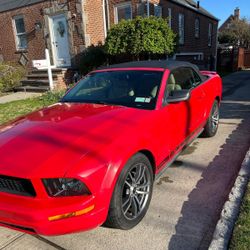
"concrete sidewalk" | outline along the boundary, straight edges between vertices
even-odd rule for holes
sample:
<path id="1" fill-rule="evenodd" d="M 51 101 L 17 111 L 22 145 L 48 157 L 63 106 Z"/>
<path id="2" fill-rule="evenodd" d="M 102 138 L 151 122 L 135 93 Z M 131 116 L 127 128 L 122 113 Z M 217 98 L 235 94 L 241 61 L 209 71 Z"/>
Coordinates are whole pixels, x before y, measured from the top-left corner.
<path id="1" fill-rule="evenodd" d="M 26 99 L 39 96 L 41 95 L 41 93 L 25 92 L 18 92 L 10 94 L 0 97 L 0 104 L 8 103 L 8 102 L 20 100 Z"/>
<path id="2" fill-rule="evenodd" d="M 55 249 L 64 250 L 63 248 L 58 246 L 52 242 L 49 241 L 42 237 L 29 235 L 15 231 L 3 228 L 0 227 L 0 250 L 6 249 L 11 250 L 17 250 L 21 249 L 30 250 L 53 250 Z"/>

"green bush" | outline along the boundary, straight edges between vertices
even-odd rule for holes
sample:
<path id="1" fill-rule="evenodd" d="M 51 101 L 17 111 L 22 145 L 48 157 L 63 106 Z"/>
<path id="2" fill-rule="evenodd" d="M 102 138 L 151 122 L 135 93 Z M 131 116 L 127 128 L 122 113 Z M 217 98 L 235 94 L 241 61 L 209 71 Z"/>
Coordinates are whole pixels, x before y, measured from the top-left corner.
<path id="1" fill-rule="evenodd" d="M 42 100 L 44 104 L 44 106 L 50 105 L 59 101 L 60 101 L 60 99 L 64 96 L 65 92 L 65 90 L 61 90 L 63 91 L 49 91 L 45 93 L 39 97 L 41 101 Z"/>
<path id="2" fill-rule="evenodd" d="M 8 91 L 13 90 L 13 88 L 20 85 L 20 82 L 23 77 L 24 77 L 26 72 L 24 68 L 18 65 L 13 64 L 9 63 L 0 63 L 0 92 L 4 92 Z"/>
<path id="3" fill-rule="evenodd" d="M 104 65 L 107 61 L 107 56 L 102 45 L 99 45 L 95 46 L 93 45 L 89 47 L 82 53 L 79 67 L 81 73 L 84 75 L 100 66 Z"/>
<path id="4" fill-rule="evenodd" d="M 108 54 L 112 56 L 123 55 L 130 55 L 132 58 L 137 59 L 145 58 L 145 54 L 149 57 L 156 55 L 169 55 L 173 53 L 175 49 L 176 44 L 175 40 L 176 36 L 170 28 L 167 22 L 165 19 L 152 16 L 148 18 L 144 18 L 139 16 L 132 20 L 123 20 L 116 25 L 111 28 L 108 33 L 105 44 L 105 48 Z"/>

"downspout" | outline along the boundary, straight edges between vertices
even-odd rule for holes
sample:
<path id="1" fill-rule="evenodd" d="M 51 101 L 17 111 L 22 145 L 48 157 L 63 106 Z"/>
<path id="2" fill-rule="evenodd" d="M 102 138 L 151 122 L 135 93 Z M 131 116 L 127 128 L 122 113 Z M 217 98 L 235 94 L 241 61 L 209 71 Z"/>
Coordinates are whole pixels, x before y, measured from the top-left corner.
<path id="1" fill-rule="evenodd" d="M 217 30 L 216 37 L 216 46 L 215 57 L 215 61 L 214 70 L 217 71 L 217 67 L 218 53 L 218 44 L 219 46 L 218 41 L 218 24 L 217 22 L 217 27 L 216 32 Z"/>
<path id="2" fill-rule="evenodd" d="M 103 21 L 104 35 L 104 41 L 106 39 L 107 33 L 107 28 L 106 13 L 106 2 L 107 1 L 103 0 L 103 5 L 102 3 L 103 11 Z"/>
<path id="3" fill-rule="evenodd" d="M 107 30 L 110 29 L 110 20 L 109 5 L 109 0 L 105 0 L 106 2 L 106 15 L 107 19 L 106 17 L 107 23 Z"/>
<path id="4" fill-rule="evenodd" d="M 147 0 L 147 17 L 151 16 L 150 15 L 150 0 Z"/>
<path id="5" fill-rule="evenodd" d="M 87 39 L 87 33 L 86 22 L 84 6 L 85 4 L 85 0 L 81 0 L 80 2 L 81 4 L 82 24 L 83 32 L 85 47 L 86 47 L 90 46 L 89 39 Z"/>

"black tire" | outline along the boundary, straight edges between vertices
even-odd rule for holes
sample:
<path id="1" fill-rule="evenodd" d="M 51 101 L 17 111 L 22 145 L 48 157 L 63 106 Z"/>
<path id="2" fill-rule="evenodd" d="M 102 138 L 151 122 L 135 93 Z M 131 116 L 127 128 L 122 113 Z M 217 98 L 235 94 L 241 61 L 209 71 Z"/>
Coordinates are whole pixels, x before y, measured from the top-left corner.
<path id="1" fill-rule="evenodd" d="M 146 213 L 148 209 L 151 200 L 153 188 L 153 172 L 152 167 L 149 160 L 145 155 L 141 153 L 137 153 L 127 162 L 125 166 L 121 172 L 116 184 L 111 201 L 110 205 L 107 219 L 104 226 L 126 230 L 130 229 L 134 227 L 142 220 Z M 144 171 L 143 173 L 140 171 Z"/>
<path id="2" fill-rule="evenodd" d="M 216 132 L 217 133 L 219 122 L 219 104 L 217 100 L 215 100 L 213 104 L 212 109 L 211 109 L 209 117 L 203 131 L 202 136 L 207 138 L 215 136 Z"/>

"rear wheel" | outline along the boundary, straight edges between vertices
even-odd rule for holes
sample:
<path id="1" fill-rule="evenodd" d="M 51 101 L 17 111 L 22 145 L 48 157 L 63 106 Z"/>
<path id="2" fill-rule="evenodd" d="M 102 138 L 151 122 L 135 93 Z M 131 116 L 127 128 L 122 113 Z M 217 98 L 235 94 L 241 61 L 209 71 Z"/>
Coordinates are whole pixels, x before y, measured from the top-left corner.
<path id="1" fill-rule="evenodd" d="M 217 133 L 219 122 L 219 104 L 217 100 L 215 100 L 212 107 L 209 118 L 204 128 L 204 130 L 202 134 L 203 137 L 212 137 Z"/>
<path id="2" fill-rule="evenodd" d="M 106 226 L 127 230 L 132 228 L 138 224 L 142 220 L 146 213 L 148 209 L 151 200 L 153 187 L 153 174 L 152 167 L 149 161 L 145 155 L 138 153 L 131 158 L 127 163 L 123 169 L 118 179 L 112 198 L 107 219 L 105 223 Z"/>

